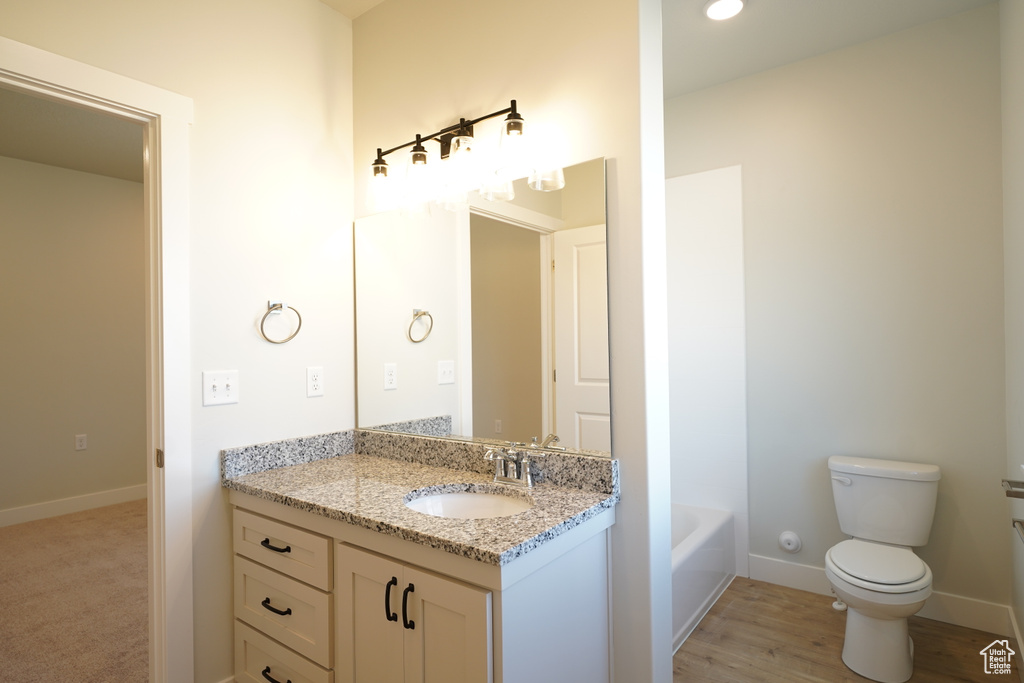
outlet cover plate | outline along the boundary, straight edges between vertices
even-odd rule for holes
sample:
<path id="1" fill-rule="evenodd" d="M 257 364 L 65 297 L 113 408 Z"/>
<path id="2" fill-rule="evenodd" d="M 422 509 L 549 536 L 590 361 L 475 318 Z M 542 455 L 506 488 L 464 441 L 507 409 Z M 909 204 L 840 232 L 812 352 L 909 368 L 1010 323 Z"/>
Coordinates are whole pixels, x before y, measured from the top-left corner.
<path id="1" fill-rule="evenodd" d="M 322 366 L 306 367 L 306 381 L 307 397 L 317 397 L 324 396 L 324 371 Z"/>

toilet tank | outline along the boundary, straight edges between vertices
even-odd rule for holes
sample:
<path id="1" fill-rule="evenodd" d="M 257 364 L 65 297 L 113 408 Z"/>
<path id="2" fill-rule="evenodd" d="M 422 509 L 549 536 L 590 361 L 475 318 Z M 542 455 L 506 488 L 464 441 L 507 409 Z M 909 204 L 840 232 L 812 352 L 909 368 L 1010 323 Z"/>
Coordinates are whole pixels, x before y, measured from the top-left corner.
<path id="1" fill-rule="evenodd" d="M 933 519 L 941 470 L 937 465 L 845 456 L 832 456 L 828 460 L 836 509 L 842 531 L 853 537 L 904 546 L 922 546 L 927 543 Z"/>

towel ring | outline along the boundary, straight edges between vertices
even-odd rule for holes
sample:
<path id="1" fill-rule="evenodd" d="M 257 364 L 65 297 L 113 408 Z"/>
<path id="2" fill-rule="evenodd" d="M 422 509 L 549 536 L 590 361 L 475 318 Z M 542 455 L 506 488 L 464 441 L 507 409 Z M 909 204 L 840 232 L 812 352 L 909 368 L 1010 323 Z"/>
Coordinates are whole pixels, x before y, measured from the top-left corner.
<path id="1" fill-rule="evenodd" d="M 408 338 L 414 343 L 419 343 L 425 340 L 431 334 L 433 323 L 433 319 L 430 313 L 427 310 L 413 309 L 413 317 L 408 329 Z M 413 327 L 417 320 L 425 316 L 428 320 L 428 325 L 425 333 L 418 339 L 414 338 L 413 333 Z"/>
<path id="2" fill-rule="evenodd" d="M 268 309 L 261 320 L 260 327 L 261 336 L 267 341 L 274 344 L 283 344 L 293 339 L 300 331 L 302 324 L 302 319 L 298 310 L 293 307 L 289 307 L 285 304 L 281 302 L 268 302 Z M 285 339 L 279 340 L 275 340 L 268 337 L 264 329 L 265 323 L 269 315 L 277 311 L 282 311 L 287 308 L 294 311 L 298 320 L 298 325 L 293 333 Z"/>

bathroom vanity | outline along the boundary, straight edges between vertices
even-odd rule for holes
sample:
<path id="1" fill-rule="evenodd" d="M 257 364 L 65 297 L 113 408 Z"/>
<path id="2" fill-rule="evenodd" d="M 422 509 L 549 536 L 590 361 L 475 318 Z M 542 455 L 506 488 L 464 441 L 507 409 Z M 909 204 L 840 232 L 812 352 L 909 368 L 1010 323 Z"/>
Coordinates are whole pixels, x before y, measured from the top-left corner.
<path id="1" fill-rule="evenodd" d="M 530 489 L 504 490 L 494 484 L 484 446 L 411 436 L 359 431 L 224 451 L 222 475 L 233 508 L 235 677 L 238 682 L 384 683 L 394 681 L 491 681 L 502 683 L 610 679 L 609 531 L 618 497 L 616 461 L 576 454 L 549 454 L 537 468 L 542 481 Z M 413 510 L 405 504 L 420 495 L 451 491 L 499 493 L 530 502 L 527 511 L 485 519 L 439 517 Z"/>

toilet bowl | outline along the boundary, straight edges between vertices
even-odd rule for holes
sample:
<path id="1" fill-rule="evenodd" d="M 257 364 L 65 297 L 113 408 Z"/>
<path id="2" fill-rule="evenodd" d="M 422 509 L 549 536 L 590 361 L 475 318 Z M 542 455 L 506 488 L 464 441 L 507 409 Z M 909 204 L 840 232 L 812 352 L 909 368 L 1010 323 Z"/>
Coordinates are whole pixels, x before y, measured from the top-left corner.
<path id="1" fill-rule="evenodd" d="M 842 659 L 849 668 L 862 676 L 884 683 L 902 683 L 910 678 L 913 672 L 913 644 L 909 636 L 907 618 L 921 609 L 932 592 L 932 574 L 930 568 L 907 548 L 851 538 L 834 546 L 826 554 L 826 575 L 834 592 L 848 607 Z"/>
<path id="2" fill-rule="evenodd" d="M 910 549 L 927 543 L 933 520 L 941 471 L 939 467 L 931 464 L 833 455 L 828 461 L 834 501 L 841 530 L 851 538 L 831 547 L 825 557 L 826 573 L 835 594 L 848 605 L 842 661 L 855 673 L 883 683 L 902 683 L 911 677 L 913 670 L 913 645 L 909 637 L 907 619 L 922 608 L 933 590 L 931 569 Z"/>

